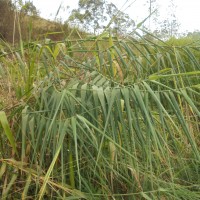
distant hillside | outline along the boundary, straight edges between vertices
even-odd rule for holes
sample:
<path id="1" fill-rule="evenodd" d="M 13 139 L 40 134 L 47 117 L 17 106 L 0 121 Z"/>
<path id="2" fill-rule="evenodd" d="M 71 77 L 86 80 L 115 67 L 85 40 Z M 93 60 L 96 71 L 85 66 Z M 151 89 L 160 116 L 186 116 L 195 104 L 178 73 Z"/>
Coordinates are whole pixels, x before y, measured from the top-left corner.
<path id="1" fill-rule="evenodd" d="M 71 28 L 66 24 L 61 24 L 61 23 L 48 20 L 44 19 L 37 15 L 32 16 L 28 13 L 24 12 L 17 12 L 16 9 L 13 4 L 8 2 L 4 0 L 0 0 L 0 14 L 1 12 L 0 19 L 0 38 L 8 42 L 14 43 L 19 41 L 21 37 L 24 40 L 41 39 L 47 37 L 53 40 L 60 40 L 69 36 L 72 38 L 80 37 L 80 35 L 84 35 L 87 34 L 80 31 L 81 30 L 76 30 Z"/>
<path id="2" fill-rule="evenodd" d="M 38 16 L 26 16 L 24 21 L 23 24 L 27 30 L 26 29 L 26 34 L 28 34 L 31 32 L 32 36 L 33 39 L 39 38 L 48 37 L 54 40 L 60 40 L 71 32 L 72 32 L 72 29 L 66 24 L 61 24 L 61 23 L 48 20 L 45 19 Z M 27 35 L 26 36 L 27 39 Z"/>

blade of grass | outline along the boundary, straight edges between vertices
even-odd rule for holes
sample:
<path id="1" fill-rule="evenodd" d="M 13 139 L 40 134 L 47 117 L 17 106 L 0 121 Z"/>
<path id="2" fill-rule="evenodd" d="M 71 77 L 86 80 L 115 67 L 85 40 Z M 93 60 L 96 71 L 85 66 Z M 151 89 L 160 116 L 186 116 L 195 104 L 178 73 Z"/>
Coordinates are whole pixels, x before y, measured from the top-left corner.
<path id="1" fill-rule="evenodd" d="M 6 115 L 4 111 L 0 111 L 0 121 L 6 135 L 8 140 L 9 140 L 10 143 L 12 147 L 14 152 L 18 155 L 17 149 L 16 146 L 17 146 L 15 141 L 14 136 L 9 126 L 9 125 Z"/>

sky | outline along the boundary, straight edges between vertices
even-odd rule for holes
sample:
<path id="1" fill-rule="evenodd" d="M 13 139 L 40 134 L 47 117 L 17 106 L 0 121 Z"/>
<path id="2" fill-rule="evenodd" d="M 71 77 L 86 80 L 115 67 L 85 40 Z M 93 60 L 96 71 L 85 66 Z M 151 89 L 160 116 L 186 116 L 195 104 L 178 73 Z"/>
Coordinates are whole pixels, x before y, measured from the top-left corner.
<path id="1" fill-rule="evenodd" d="M 200 14 L 199 10 L 200 6 L 200 0 L 173 0 L 176 6 L 176 10 L 175 14 L 177 19 L 180 24 L 179 28 L 180 32 L 186 32 L 184 31 L 192 32 L 196 30 L 200 30 Z M 60 10 L 59 15 L 56 17 L 60 17 L 65 21 L 68 17 L 71 9 L 76 8 L 78 7 L 78 0 L 32 0 L 33 3 L 40 12 L 40 16 L 49 19 L 55 19 L 56 14 L 60 5 L 65 9 Z M 108 2 L 112 2 L 121 10 L 130 15 L 133 20 L 135 20 L 136 24 L 140 22 L 148 16 L 148 6 L 145 6 L 145 2 L 148 0 L 108 0 Z M 167 8 L 169 5 L 170 0 L 157 0 L 159 8 L 160 14 L 159 19 L 166 19 L 169 13 L 167 13 Z M 67 9 L 68 5 L 71 8 Z"/>

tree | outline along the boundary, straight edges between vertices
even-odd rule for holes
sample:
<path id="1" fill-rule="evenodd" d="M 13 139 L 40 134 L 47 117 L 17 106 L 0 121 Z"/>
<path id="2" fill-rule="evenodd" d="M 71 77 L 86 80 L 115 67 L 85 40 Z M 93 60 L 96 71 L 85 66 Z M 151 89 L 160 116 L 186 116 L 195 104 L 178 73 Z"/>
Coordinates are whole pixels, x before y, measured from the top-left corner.
<path id="1" fill-rule="evenodd" d="M 95 34 L 98 29 L 102 28 L 101 22 L 102 24 L 106 19 L 106 17 L 104 17 L 104 0 L 79 0 L 79 8 L 73 10 L 69 18 L 69 22 L 70 21 L 76 25 L 80 23 L 81 23 L 82 27 L 81 28 L 88 30 L 91 28 L 92 28 Z"/>
<path id="2" fill-rule="evenodd" d="M 162 19 L 157 21 L 157 26 L 155 30 L 153 32 L 156 36 L 160 38 L 165 40 L 171 38 L 169 37 L 174 37 L 178 35 L 178 30 L 180 25 L 178 21 L 175 12 L 176 14 L 176 6 L 174 2 L 174 0 L 170 0 L 169 3 L 167 10 L 167 16 L 164 20 Z"/>
<path id="3" fill-rule="evenodd" d="M 30 1 L 26 2 L 25 3 L 21 5 L 21 10 L 19 11 L 27 15 L 34 16 L 38 16 L 39 15 L 39 11 L 37 9 L 34 5 L 33 2 Z"/>
<path id="4" fill-rule="evenodd" d="M 147 7 L 148 5 L 149 17 L 149 22 L 148 29 L 151 30 L 152 20 L 155 26 L 156 23 L 157 24 L 159 16 L 159 11 L 158 7 L 159 7 L 157 3 L 157 0 L 147 0 L 146 3 Z"/>
<path id="5" fill-rule="evenodd" d="M 200 39 L 200 31 L 198 30 L 196 30 L 192 32 L 189 32 L 185 35 L 188 37 L 195 39 Z"/>
<path id="6" fill-rule="evenodd" d="M 169 35 L 170 37 L 175 36 L 177 35 L 178 31 L 178 29 L 180 25 L 178 22 L 176 15 L 175 16 L 177 6 L 175 5 L 174 0 L 170 0 L 169 11 L 169 26 L 168 24 L 169 30 Z"/>
<path id="7" fill-rule="evenodd" d="M 110 19 L 114 23 L 111 23 L 110 27 L 113 32 L 117 34 L 127 34 L 131 32 L 135 27 L 135 23 L 134 20 L 131 19 L 128 14 L 126 14 L 118 9 L 113 3 L 111 3 L 106 5 L 106 12 Z"/>
<path id="8" fill-rule="evenodd" d="M 118 34 L 126 33 L 135 26 L 134 20 L 133 20 L 126 14 L 118 9 L 113 3 L 109 3 L 105 0 L 79 0 L 79 8 L 77 9 L 72 10 L 72 12 L 69 18 L 69 22 L 76 26 L 77 25 L 81 28 L 85 29 L 85 30 L 89 31 L 92 29 L 94 34 L 95 34 L 99 31 L 104 29 L 105 25 L 110 21 L 112 21 L 112 22 L 109 27 L 113 31 Z"/>

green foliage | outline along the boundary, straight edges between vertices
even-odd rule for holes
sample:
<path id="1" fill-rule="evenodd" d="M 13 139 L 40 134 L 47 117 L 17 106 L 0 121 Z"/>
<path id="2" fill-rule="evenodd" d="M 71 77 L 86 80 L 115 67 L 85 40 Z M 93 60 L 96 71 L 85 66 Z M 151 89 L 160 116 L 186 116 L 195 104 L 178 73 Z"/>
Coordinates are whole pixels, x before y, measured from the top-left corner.
<path id="1" fill-rule="evenodd" d="M 35 6 L 34 6 L 33 2 L 27 1 L 29 2 L 25 2 L 24 5 L 22 2 L 20 12 L 21 12 L 27 15 L 32 15 L 30 16 L 34 15 L 32 16 L 38 16 L 39 12 Z"/>
<path id="2" fill-rule="evenodd" d="M 104 30 L 104 29 L 108 23 L 109 25 L 110 26 L 106 28 L 112 29 L 115 34 L 125 34 L 134 30 L 135 24 L 134 20 L 131 19 L 128 15 L 121 11 L 112 3 L 108 3 L 107 1 L 103 0 L 89 0 L 91 1 L 80 0 L 79 3 L 79 8 L 73 10 L 69 18 L 69 22 L 73 25 L 77 26 L 81 29 L 86 29 L 86 31 L 90 31 L 93 29 L 94 34 L 98 33 L 100 31 Z"/>
<path id="3" fill-rule="evenodd" d="M 3 128 L 6 136 L 10 144 L 13 149 L 14 152 L 17 153 L 16 145 L 13 133 L 12 133 L 10 128 L 9 125 L 7 118 L 5 114 L 5 112 L 0 111 L 0 121 Z"/>
<path id="4" fill-rule="evenodd" d="M 12 146 L 16 146 L 19 156 L 12 153 L 11 148 L 1 153 L 0 164 L 1 197 L 8 199 L 14 197 L 18 199 L 34 198 L 39 199 L 169 199 L 200 199 L 199 188 L 200 183 L 199 170 L 200 159 L 199 144 L 200 93 L 199 89 L 200 67 L 198 46 L 186 45 L 181 47 L 154 40 L 128 38 L 123 40 L 106 33 L 99 36 L 75 40 L 66 39 L 60 42 L 53 42 L 47 39 L 44 43 L 34 42 L 17 50 L 13 50 L 9 59 L 9 54 L 2 54 L 1 60 L 2 66 L 21 103 L 7 111 L 8 119 L 15 124 L 10 128 L 15 137 L 14 144 L 10 142 Z M 0 141 L 4 147 L 9 144 L 3 142 L 8 139 L 4 135 Z"/>

